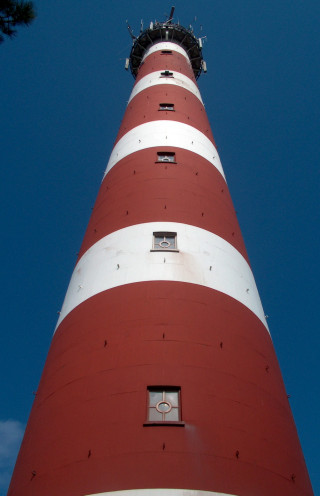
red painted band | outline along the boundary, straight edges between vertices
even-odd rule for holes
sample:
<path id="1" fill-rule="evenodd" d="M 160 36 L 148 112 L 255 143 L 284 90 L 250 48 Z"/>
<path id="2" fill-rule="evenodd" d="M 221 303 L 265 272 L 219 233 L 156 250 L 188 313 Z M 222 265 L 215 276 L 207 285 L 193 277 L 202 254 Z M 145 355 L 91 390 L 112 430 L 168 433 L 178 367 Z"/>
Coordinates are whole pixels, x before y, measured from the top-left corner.
<path id="1" fill-rule="evenodd" d="M 187 60 L 183 55 L 173 51 L 172 55 L 168 55 L 161 54 L 161 51 L 159 51 L 149 55 L 141 65 L 136 79 L 135 85 L 138 81 L 152 72 L 168 70 L 172 72 L 177 72 L 183 74 L 188 77 L 196 84 L 196 80 L 192 69 Z"/>
<path id="2" fill-rule="evenodd" d="M 178 86 L 168 85 L 155 85 L 137 94 L 129 103 L 123 118 L 116 140 L 116 142 L 129 131 L 135 127 L 149 121 L 162 120 L 170 120 L 184 123 L 193 127 L 203 133 L 216 146 L 207 116 L 204 108 L 202 104 L 194 94 L 187 90 Z M 174 111 L 159 111 L 160 103 L 174 103 Z"/>
<path id="3" fill-rule="evenodd" d="M 310 496 L 312 492 L 271 339 L 262 323 L 245 307 L 223 294 L 200 286 L 180 283 L 151 282 L 127 285 L 104 292 L 84 302 L 65 318 L 54 337 L 32 411 L 8 496 L 76 496 L 120 489 L 169 487 L 178 488 L 184 487 L 247 496 L 252 493 L 261 496 Z M 183 428 L 142 426 L 146 418 L 146 390 L 148 385 L 180 385 Z"/>
<path id="4" fill-rule="evenodd" d="M 223 238 L 231 244 L 248 260 L 247 254 L 227 185 L 218 170 L 200 156 L 188 151 L 169 147 L 166 151 L 175 151 L 177 164 L 163 163 L 156 163 L 157 157 L 157 149 L 149 148 L 132 154 L 126 157 L 108 172 L 101 186 L 79 254 L 79 259 L 87 249 L 104 236 L 127 226 L 149 222 L 169 221 L 193 225 L 207 230 Z"/>

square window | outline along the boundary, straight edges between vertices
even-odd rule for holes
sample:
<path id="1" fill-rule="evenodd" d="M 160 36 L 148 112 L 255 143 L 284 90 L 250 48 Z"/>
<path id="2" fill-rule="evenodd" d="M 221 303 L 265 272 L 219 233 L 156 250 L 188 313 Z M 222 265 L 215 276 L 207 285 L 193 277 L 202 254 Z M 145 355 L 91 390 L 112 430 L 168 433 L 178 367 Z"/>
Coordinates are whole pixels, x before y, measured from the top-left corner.
<path id="1" fill-rule="evenodd" d="M 159 110 L 175 111 L 174 110 L 174 104 L 172 103 L 160 103 L 159 106 Z"/>
<path id="2" fill-rule="evenodd" d="M 160 387 L 148 387 L 148 413 L 147 418 L 148 422 L 157 422 L 161 423 L 172 422 L 181 422 L 180 391 L 180 387 L 158 386 Z"/>
<path id="3" fill-rule="evenodd" d="M 157 162 L 167 162 L 176 163 L 175 157 L 175 153 L 173 152 L 169 152 L 163 151 L 165 152 L 158 152 L 157 155 Z"/>
<path id="4" fill-rule="evenodd" d="M 174 76 L 173 77 L 173 72 L 168 71 L 170 70 L 166 70 L 162 72 L 161 73 L 160 77 L 169 77 L 173 78 Z"/>
<path id="5" fill-rule="evenodd" d="M 171 232 L 154 232 L 153 235 L 153 246 L 152 251 L 178 251 L 177 248 L 177 233 Z"/>

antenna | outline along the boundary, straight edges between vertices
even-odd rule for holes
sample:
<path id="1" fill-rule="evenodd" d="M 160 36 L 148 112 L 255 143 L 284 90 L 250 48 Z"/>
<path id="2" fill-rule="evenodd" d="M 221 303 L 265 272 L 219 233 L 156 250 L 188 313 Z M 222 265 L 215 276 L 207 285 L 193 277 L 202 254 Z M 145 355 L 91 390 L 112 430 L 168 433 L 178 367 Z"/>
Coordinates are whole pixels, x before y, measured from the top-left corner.
<path id="1" fill-rule="evenodd" d="M 173 18 L 175 7 L 176 6 L 172 6 L 171 9 L 169 17 L 167 21 L 167 23 L 171 23 Z"/>
<path id="2" fill-rule="evenodd" d="M 141 19 L 140 28 L 140 35 L 143 31 L 143 19 Z"/>
<path id="3" fill-rule="evenodd" d="M 136 37 L 133 33 L 133 31 L 131 27 L 128 22 L 128 20 L 126 20 L 128 30 L 130 35 L 133 40 L 137 39 L 136 38 Z"/>
<path id="4" fill-rule="evenodd" d="M 198 40 L 199 47 L 202 48 L 205 41 L 207 41 L 207 36 L 201 36 L 203 37 L 199 37 Z"/>

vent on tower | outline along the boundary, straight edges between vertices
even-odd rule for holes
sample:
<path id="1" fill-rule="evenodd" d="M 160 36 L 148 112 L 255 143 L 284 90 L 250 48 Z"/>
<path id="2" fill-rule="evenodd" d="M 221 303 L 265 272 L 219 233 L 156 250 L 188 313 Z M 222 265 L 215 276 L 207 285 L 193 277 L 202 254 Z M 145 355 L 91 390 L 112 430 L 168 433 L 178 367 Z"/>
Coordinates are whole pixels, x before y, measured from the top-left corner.
<path id="1" fill-rule="evenodd" d="M 166 70 L 162 72 L 161 73 L 161 77 L 169 77 L 173 78 L 174 76 L 173 77 L 173 72 L 168 71 L 170 70 Z"/>

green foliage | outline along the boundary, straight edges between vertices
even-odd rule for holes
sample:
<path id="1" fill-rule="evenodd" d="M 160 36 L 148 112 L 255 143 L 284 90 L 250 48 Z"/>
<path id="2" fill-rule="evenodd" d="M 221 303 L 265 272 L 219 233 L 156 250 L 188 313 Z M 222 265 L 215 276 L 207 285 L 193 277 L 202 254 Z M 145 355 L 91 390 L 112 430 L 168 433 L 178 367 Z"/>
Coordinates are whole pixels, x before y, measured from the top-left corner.
<path id="1" fill-rule="evenodd" d="M 5 39 L 3 35 L 10 37 L 14 36 L 16 33 L 15 27 L 21 25 L 29 25 L 33 20 L 36 16 L 34 8 L 32 1 L 14 0 L 0 0 L 0 43 L 2 43 Z"/>

